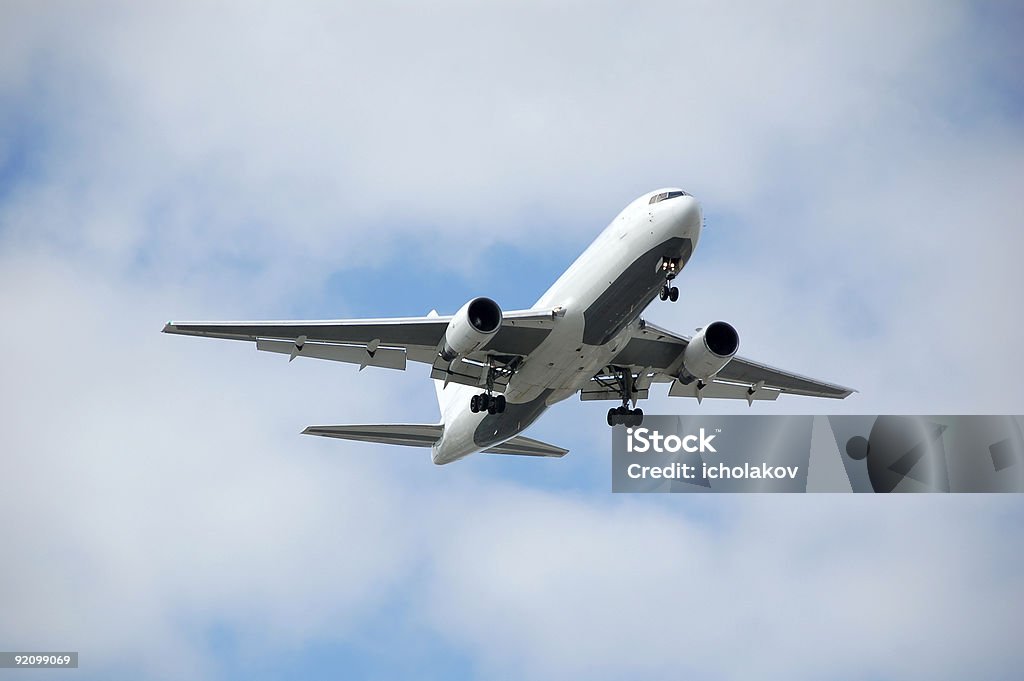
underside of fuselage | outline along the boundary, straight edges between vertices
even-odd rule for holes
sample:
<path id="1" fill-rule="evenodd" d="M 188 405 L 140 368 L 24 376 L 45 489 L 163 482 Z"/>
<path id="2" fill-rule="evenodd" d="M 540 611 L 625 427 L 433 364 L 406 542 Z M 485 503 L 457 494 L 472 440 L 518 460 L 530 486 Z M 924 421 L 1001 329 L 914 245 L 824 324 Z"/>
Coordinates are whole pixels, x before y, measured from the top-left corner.
<path id="1" fill-rule="evenodd" d="M 451 385 L 444 389 L 455 392 L 444 411 L 445 432 L 432 450 L 434 463 L 447 463 L 508 440 L 530 426 L 551 405 L 575 394 L 618 353 L 631 327 L 667 283 L 686 265 L 695 250 L 701 227 L 701 214 L 698 202 L 687 195 L 651 207 L 647 195 L 629 205 L 534 306 L 538 309 L 560 308 L 566 312 L 549 335 L 509 381 L 504 393 L 507 400 L 503 413 L 472 413 L 466 406 L 474 390 Z"/>
<path id="2" fill-rule="evenodd" d="M 638 319 L 641 313 L 657 296 L 666 280 L 666 276 L 659 266 L 666 260 L 676 261 L 680 270 L 689 260 L 693 251 L 693 239 L 679 236 L 669 238 L 636 258 L 604 291 L 583 313 L 585 322 L 582 342 L 589 345 L 602 346 L 610 342 L 627 326 Z"/>

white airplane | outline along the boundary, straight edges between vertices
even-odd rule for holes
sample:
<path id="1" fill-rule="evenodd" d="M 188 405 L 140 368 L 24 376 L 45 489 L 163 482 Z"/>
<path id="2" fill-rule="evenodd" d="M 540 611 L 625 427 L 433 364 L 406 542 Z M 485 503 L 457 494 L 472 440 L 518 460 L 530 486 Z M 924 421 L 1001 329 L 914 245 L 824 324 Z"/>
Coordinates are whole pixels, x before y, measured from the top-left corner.
<path id="1" fill-rule="evenodd" d="M 639 315 L 655 299 L 677 301 L 679 293 L 672 280 L 690 260 L 703 228 L 700 203 L 680 188 L 666 188 L 645 194 L 629 204 L 529 310 L 505 312 L 486 296 L 472 299 L 453 315 L 359 320 L 223 322 L 168 322 L 163 332 L 255 342 L 258 350 L 341 362 L 404 370 L 408 359 L 430 365 L 441 412 L 440 423 L 310 426 L 302 433 L 337 438 L 431 448 L 434 464 L 450 463 L 475 452 L 561 457 L 569 450 L 519 435 L 552 405 L 579 392 L 582 400 L 616 400 L 622 405 L 608 411 L 608 425 L 639 425 L 644 415 L 635 402 L 648 397 L 652 382 L 671 383 L 669 396 L 758 400 L 774 400 L 782 393 L 842 399 L 854 392 L 848 388 L 811 379 L 736 356 L 739 340 L 736 330 L 723 320 L 707 324 L 692 337 L 679 335 L 645 322 Z"/>

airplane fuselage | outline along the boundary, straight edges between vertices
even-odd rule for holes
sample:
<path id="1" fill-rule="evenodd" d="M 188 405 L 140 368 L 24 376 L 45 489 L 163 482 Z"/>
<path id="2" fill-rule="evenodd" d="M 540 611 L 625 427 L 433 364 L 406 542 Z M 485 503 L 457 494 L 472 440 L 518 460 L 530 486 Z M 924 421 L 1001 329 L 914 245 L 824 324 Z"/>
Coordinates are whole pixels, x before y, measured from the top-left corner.
<path id="1" fill-rule="evenodd" d="M 508 403 L 504 413 L 471 412 L 470 398 L 480 390 L 452 383 L 445 387 L 442 403 L 443 437 L 432 447 L 432 460 L 438 464 L 448 463 L 510 439 L 531 425 L 550 406 L 569 397 L 581 389 L 621 351 L 643 311 L 659 293 L 667 278 L 662 264 L 669 258 L 677 273 L 687 263 L 699 241 L 703 217 L 699 203 L 686 193 L 652 203 L 652 199 L 682 190 L 664 189 L 643 195 L 628 205 L 533 306 L 539 310 L 559 310 L 565 313 L 547 337 L 512 376 L 504 393 Z"/>

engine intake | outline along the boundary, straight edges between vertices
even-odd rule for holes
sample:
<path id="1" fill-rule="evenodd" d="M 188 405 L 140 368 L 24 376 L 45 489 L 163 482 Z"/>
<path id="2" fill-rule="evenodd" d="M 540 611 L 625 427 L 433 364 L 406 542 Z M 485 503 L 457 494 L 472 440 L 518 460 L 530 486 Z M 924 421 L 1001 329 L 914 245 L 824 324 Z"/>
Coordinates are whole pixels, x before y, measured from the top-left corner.
<path id="1" fill-rule="evenodd" d="M 679 378 L 685 385 L 696 379 L 706 381 L 723 369 L 737 352 L 739 343 L 738 332 L 729 324 L 722 321 L 715 321 L 700 329 L 687 346 L 684 352 L 682 370 Z"/>
<path id="2" fill-rule="evenodd" d="M 446 361 L 452 361 L 461 356 L 465 356 L 482 347 L 497 333 L 501 326 L 503 317 L 501 309 L 495 301 L 485 297 L 477 297 L 468 302 L 451 318 L 438 354 Z"/>

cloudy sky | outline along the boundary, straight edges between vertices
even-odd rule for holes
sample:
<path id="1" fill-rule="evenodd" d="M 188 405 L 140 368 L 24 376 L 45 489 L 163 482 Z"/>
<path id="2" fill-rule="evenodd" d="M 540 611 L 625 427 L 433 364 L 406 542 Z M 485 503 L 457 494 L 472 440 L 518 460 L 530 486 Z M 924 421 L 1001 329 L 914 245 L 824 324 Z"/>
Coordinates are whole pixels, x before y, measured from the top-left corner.
<path id="1" fill-rule="evenodd" d="M 653 187 L 680 185 L 701 199 L 708 223 L 697 255 L 680 279 L 681 303 L 652 306 L 648 319 L 684 332 L 720 317 L 739 328 L 743 354 L 860 390 L 841 404 L 793 398 L 754 407 L 761 413 L 1024 413 L 1020 303 L 1024 159 L 1024 15 L 1018 3 L 483 3 L 438 1 L 319 4 L 4 2 L 0 18 L 0 649 L 79 650 L 81 679 L 437 678 L 902 679 L 1017 678 L 1024 656 L 1019 643 L 1024 505 L 1017 497 L 884 498 L 611 495 L 606 405 L 566 401 L 529 432 L 573 451 L 559 462 L 481 456 L 439 469 L 423 451 L 298 437 L 305 424 L 435 421 L 436 404 L 423 367 L 400 373 L 259 355 L 250 345 L 161 335 L 166 319 L 384 316 L 453 311 L 473 295 L 491 295 L 507 309 L 528 307 L 625 204 Z M 691 413 L 698 405 L 657 396 L 647 413 Z M 704 402 L 708 414 L 748 409 Z"/>

